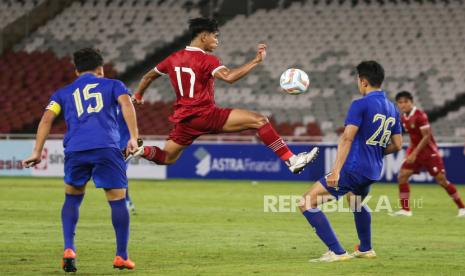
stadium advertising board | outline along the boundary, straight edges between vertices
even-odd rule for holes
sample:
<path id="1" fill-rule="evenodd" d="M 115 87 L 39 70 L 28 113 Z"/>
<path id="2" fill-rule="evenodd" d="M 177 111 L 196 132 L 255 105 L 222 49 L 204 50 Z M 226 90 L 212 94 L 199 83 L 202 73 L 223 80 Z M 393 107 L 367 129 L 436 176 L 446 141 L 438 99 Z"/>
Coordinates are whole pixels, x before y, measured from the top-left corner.
<path id="1" fill-rule="evenodd" d="M 334 162 L 336 154 L 336 145 L 320 145 L 320 154 L 316 161 L 299 175 L 294 175 L 290 173 L 284 163 L 275 156 L 272 151 L 260 144 L 195 144 L 187 148 L 179 160 L 171 166 L 159 166 L 142 159 L 131 160 L 129 165 L 128 174 L 129 178 L 155 179 L 178 178 L 213 179 L 275 180 L 298 181 L 314 181 L 318 179 L 330 170 Z M 41 163 L 32 169 L 25 169 L 21 167 L 21 160 L 27 157 L 31 152 L 34 144 L 34 140 L 0 140 L 0 176 L 63 176 L 64 153 L 61 140 L 50 140 L 45 144 Z M 465 160 L 463 153 L 463 145 L 443 144 L 439 147 L 444 160 L 448 178 L 454 183 L 465 183 L 465 174 L 462 173 Z M 380 182 L 397 182 L 397 174 L 405 156 L 405 149 L 398 153 L 390 155 L 385 158 L 385 163 Z M 411 182 L 434 182 L 434 180 L 426 171 L 412 177 Z M 291 145 L 291 149 L 295 152 L 307 151 L 311 147 L 307 145 Z M 162 147 L 165 141 L 145 141 L 145 145 L 156 145 Z"/>
<path id="2" fill-rule="evenodd" d="M 34 144 L 34 140 L 0 140 L 0 175 L 7 176 L 45 176 L 62 177 L 64 174 L 64 156 L 62 140 L 48 140 L 45 145 L 42 154 L 42 162 L 31 169 L 22 168 L 21 164 L 21 160 L 27 157 L 31 154 Z M 139 159 L 130 161 L 128 169 L 128 175 L 130 178 L 153 179 L 166 179 L 166 166 L 159 166 L 145 160 Z M 148 144 L 153 145 L 162 146 L 165 141 L 147 141 Z"/>
<path id="3" fill-rule="evenodd" d="M 10 140 L 0 140 L 0 175 L 5 176 L 22 176 L 31 174 L 30 169 L 24 169 L 21 164 L 22 159 L 29 156 L 33 147 L 33 141 L 23 140 L 18 141 Z"/>
<path id="4" fill-rule="evenodd" d="M 272 151 L 262 145 L 252 144 L 195 144 L 187 148 L 179 160 L 174 164 L 168 167 L 168 178 L 194 178 L 217 179 L 286 180 L 301 180 L 316 179 L 324 169 L 324 163 L 319 161 L 314 164 L 312 169 L 304 170 L 301 174 L 297 175 L 291 174 L 286 166 L 281 160 L 276 157 Z M 308 150 L 308 146 L 293 146 L 291 150 L 298 151 L 303 151 Z"/>
<path id="5" fill-rule="evenodd" d="M 335 145 L 320 145 L 320 154 L 316 161 L 299 175 L 292 175 L 283 162 L 278 159 L 270 150 L 262 145 L 255 144 L 251 145 L 237 144 L 195 144 L 187 148 L 177 163 L 168 167 L 168 178 L 228 179 L 268 180 L 315 181 L 330 171 L 335 159 L 337 149 Z M 440 151 L 443 156 L 448 176 L 453 183 L 465 183 L 465 176 L 462 172 L 465 161 L 462 145 L 440 145 Z M 397 182 L 397 174 L 405 156 L 405 149 L 398 153 L 386 156 L 381 182 Z M 434 182 L 433 178 L 426 172 L 422 172 L 412 177 L 412 182 Z M 290 148 L 295 152 L 308 151 L 310 146 L 297 145 Z"/>

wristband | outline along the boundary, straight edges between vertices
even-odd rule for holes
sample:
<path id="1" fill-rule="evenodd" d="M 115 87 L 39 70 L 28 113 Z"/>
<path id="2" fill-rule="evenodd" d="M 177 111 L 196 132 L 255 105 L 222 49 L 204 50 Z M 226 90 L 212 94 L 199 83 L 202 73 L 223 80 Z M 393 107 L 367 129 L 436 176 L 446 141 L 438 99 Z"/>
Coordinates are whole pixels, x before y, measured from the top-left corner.
<path id="1" fill-rule="evenodd" d="M 140 101 L 142 100 L 142 95 L 139 93 L 135 93 L 133 97 L 137 100 Z"/>

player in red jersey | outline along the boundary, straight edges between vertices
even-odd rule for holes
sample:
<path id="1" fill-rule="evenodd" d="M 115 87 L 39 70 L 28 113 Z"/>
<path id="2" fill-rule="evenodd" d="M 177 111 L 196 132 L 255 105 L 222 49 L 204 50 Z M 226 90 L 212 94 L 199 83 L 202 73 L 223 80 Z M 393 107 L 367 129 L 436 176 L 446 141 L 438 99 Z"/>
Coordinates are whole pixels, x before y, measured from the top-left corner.
<path id="1" fill-rule="evenodd" d="M 458 217 L 465 217 L 465 207 L 455 186 L 449 182 L 446 176 L 443 160 L 440 155 L 428 121 L 427 114 L 423 111 L 414 106 L 413 97 L 408 91 L 401 91 L 396 96 L 396 101 L 398 106 L 402 113 L 401 119 L 405 130 L 409 133 L 410 139 L 410 143 L 407 152 L 407 156 L 403 163 L 398 177 L 400 201 L 402 209 L 392 214 L 399 216 L 412 216 L 409 204 L 410 189 L 408 181 L 409 177 L 415 173 L 419 173 L 421 169 L 425 169 L 436 179 L 437 183 L 443 187 L 456 204 L 459 209 Z"/>
<path id="2" fill-rule="evenodd" d="M 277 156 L 284 161 L 293 173 L 300 173 L 306 165 L 314 160 L 318 153 L 318 147 L 314 148 L 308 153 L 293 154 L 281 137 L 276 132 L 266 117 L 260 114 L 246 110 L 216 107 L 214 99 L 214 78 L 219 79 L 228 83 L 234 83 L 246 75 L 266 57 L 266 44 L 259 44 L 257 53 L 254 59 L 238 68 L 230 69 L 223 65 L 217 56 L 210 54 L 218 47 L 218 26 L 216 20 L 205 18 L 197 18 L 189 21 L 189 28 L 192 39 L 190 45 L 183 49 L 172 54 L 158 64 L 155 68 L 144 75 L 134 95 L 135 103 L 142 103 L 145 90 L 156 79 L 164 75 L 168 75 L 177 97 L 174 107 L 174 112 L 169 119 L 176 124 L 171 131 L 164 149 L 153 146 L 146 146 L 140 149 L 134 156 L 141 156 L 160 165 L 168 165 L 176 162 L 185 148 L 192 144 L 195 139 L 204 134 L 210 134 L 234 132 L 250 129 L 256 129 L 259 137 Z"/>

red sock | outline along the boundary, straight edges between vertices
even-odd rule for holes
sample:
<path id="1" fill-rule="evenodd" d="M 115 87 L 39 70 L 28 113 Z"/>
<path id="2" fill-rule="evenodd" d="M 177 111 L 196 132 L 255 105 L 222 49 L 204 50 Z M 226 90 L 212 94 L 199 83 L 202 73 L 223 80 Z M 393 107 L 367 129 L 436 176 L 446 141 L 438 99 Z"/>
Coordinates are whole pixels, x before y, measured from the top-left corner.
<path id="1" fill-rule="evenodd" d="M 270 123 L 266 123 L 266 124 L 259 128 L 257 133 L 260 138 L 264 144 L 270 148 L 281 160 L 285 161 L 289 159 L 293 154 L 283 140 L 274 129 Z"/>
<path id="2" fill-rule="evenodd" d="M 399 191 L 400 203 L 403 210 L 410 211 L 409 200 L 410 195 L 410 191 L 409 184 L 407 183 L 402 183 L 400 184 L 399 185 Z"/>
<path id="3" fill-rule="evenodd" d="M 165 161 L 166 159 L 166 151 L 163 150 L 158 147 L 154 146 L 144 146 L 144 152 L 143 157 L 148 160 L 151 161 L 152 161 L 159 165 L 166 165 Z"/>
<path id="4" fill-rule="evenodd" d="M 456 204 L 458 208 L 465 208 L 464 204 L 461 199 L 459 194 L 455 186 L 451 183 L 449 183 L 444 189 L 446 190 L 449 195 L 453 200 Z"/>

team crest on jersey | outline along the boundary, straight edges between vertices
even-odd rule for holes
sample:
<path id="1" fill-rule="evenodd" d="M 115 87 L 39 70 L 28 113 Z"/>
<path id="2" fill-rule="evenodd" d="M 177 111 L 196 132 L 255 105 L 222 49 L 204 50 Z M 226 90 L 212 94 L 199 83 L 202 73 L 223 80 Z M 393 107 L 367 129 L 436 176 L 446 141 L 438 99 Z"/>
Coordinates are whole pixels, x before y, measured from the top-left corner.
<path id="1" fill-rule="evenodd" d="M 412 129 L 415 128 L 415 124 L 412 123 L 410 126 Z"/>

